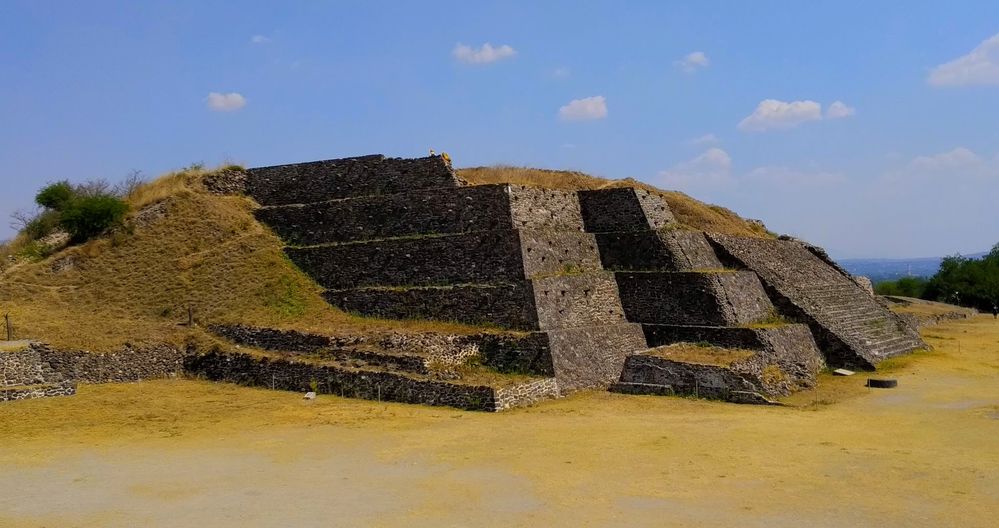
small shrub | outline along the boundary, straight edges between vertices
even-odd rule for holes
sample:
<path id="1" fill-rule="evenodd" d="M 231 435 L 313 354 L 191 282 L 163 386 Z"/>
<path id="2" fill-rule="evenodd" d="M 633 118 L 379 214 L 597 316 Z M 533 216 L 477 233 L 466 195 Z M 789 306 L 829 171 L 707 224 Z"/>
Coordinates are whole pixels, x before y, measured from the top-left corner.
<path id="1" fill-rule="evenodd" d="M 71 235 L 73 242 L 81 242 L 102 234 L 111 228 L 121 225 L 128 210 L 127 204 L 119 198 L 109 195 L 80 197 L 72 200 L 60 211 L 60 225 Z"/>
<path id="2" fill-rule="evenodd" d="M 76 189 L 67 181 L 61 181 L 47 186 L 40 190 L 35 199 L 36 203 L 45 208 L 56 211 L 62 211 L 77 195 Z"/>
<path id="3" fill-rule="evenodd" d="M 24 225 L 22 231 L 26 236 L 32 240 L 37 240 L 46 237 L 55 231 L 60 225 L 59 213 L 54 210 L 47 210 L 40 213 Z"/>

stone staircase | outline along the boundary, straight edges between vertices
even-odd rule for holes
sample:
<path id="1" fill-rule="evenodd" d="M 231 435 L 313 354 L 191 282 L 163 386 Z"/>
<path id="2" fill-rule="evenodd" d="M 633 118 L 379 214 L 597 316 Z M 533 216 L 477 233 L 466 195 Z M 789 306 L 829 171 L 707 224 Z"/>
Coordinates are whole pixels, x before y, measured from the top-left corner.
<path id="1" fill-rule="evenodd" d="M 689 394 L 741 402 L 764 403 L 775 397 L 811 385 L 823 361 L 806 326 L 785 324 L 780 328 L 748 328 L 775 315 L 776 311 L 755 272 L 726 269 L 703 233 L 684 229 L 677 225 L 664 199 L 640 189 L 611 189 L 580 192 L 585 229 L 596 237 L 603 266 L 614 271 L 627 320 L 642 324 L 650 348 L 628 356 L 618 383 L 612 389 L 620 392 L 654 394 Z M 687 347 L 709 347 L 753 352 L 735 365 L 700 364 L 688 358 L 660 357 L 660 347 L 682 343 Z M 768 368 L 779 376 L 780 382 L 763 382 L 762 372 Z"/>
<path id="2" fill-rule="evenodd" d="M 616 379 L 626 354 L 646 346 L 641 327 L 626 320 L 614 275 L 603 270 L 595 237 L 584 231 L 577 193 L 512 185 L 463 186 L 441 156 L 407 160 L 367 157 L 250 169 L 246 179 L 247 192 L 262 205 L 256 216 L 286 241 L 288 257 L 326 289 L 325 298 L 340 309 L 367 316 L 397 319 L 430 319 L 496 326 L 529 333 L 529 340 L 540 343 L 561 391 L 607 386 Z M 291 190 L 296 185 L 306 186 L 310 191 Z"/>
<path id="3" fill-rule="evenodd" d="M 76 391 L 76 384 L 71 380 L 64 379 L 62 375 L 52 369 L 50 365 L 43 361 L 40 353 L 33 343 L 25 342 L 0 342 L 0 402 L 45 397 L 74 395 Z"/>
<path id="4" fill-rule="evenodd" d="M 796 319 L 808 322 L 830 365 L 866 369 L 872 369 L 882 360 L 918 349 L 926 346 L 916 332 L 878 300 L 863 289 L 850 277 L 828 264 L 802 243 L 790 240 L 752 239 L 711 234 L 710 238 L 728 262 L 756 272 L 767 287 L 768 292 L 781 311 Z"/>

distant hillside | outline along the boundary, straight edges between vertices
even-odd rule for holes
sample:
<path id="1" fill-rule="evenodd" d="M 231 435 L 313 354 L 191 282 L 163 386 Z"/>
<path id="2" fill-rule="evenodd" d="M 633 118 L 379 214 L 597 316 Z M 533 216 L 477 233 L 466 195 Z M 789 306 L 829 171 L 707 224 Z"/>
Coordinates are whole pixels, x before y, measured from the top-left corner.
<path id="1" fill-rule="evenodd" d="M 935 274 L 938 270 L 943 257 L 925 257 L 923 258 L 899 259 L 842 259 L 837 261 L 852 274 L 869 277 L 874 283 L 901 278 L 906 276 L 929 277 Z M 987 252 L 981 252 L 964 256 L 970 258 L 979 258 L 984 256 Z"/>

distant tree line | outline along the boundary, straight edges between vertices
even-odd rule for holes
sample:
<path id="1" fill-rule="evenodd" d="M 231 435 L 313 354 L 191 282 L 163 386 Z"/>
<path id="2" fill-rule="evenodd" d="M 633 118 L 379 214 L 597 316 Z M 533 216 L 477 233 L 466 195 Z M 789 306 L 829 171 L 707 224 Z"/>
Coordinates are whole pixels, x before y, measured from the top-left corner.
<path id="1" fill-rule="evenodd" d="M 937 273 L 929 279 L 917 277 L 907 277 L 892 281 L 882 282 L 876 285 L 876 293 L 883 295 L 898 295 L 950 303 L 975 308 L 984 311 L 992 311 L 994 306 L 999 305 L 999 244 L 996 244 L 988 254 L 981 258 L 976 259 L 968 258 L 957 255 L 944 258 Z"/>

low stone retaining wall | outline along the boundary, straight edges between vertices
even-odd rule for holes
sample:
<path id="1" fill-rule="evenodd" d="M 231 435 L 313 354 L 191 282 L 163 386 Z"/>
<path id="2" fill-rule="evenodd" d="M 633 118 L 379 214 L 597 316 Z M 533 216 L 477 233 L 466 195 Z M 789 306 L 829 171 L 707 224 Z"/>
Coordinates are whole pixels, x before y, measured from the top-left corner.
<path id="1" fill-rule="evenodd" d="M 111 383 L 139 381 L 149 379 L 172 377 L 181 374 L 183 367 L 184 350 L 166 345 L 155 345 L 138 348 L 126 347 L 119 351 L 100 353 L 84 351 L 73 351 L 57 350 L 42 344 L 35 344 L 31 347 L 38 351 L 42 361 L 48 363 L 54 371 L 62 374 L 65 378 L 86 383 Z"/>
<path id="2" fill-rule="evenodd" d="M 256 356 L 239 353 L 210 352 L 187 357 L 184 362 L 185 369 L 189 374 L 215 381 L 222 381 L 281 390 L 302 392 L 314 390 L 320 393 L 373 400 L 455 407 L 463 410 L 496 411 L 529 404 L 558 395 L 558 390 L 554 380 L 539 380 L 515 386 L 500 388 L 456 384 L 432 380 L 422 380 L 396 373 L 372 371 L 355 371 L 332 366 Z"/>
<path id="3" fill-rule="evenodd" d="M 60 381 L 60 382 L 35 385 L 15 386 L 0 388 L 0 402 L 58 396 L 68 396 L 76 394 L 76 383 L 69 380 Z"/>

